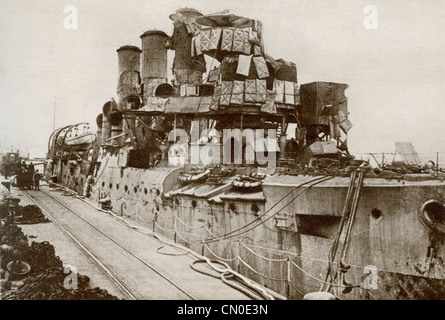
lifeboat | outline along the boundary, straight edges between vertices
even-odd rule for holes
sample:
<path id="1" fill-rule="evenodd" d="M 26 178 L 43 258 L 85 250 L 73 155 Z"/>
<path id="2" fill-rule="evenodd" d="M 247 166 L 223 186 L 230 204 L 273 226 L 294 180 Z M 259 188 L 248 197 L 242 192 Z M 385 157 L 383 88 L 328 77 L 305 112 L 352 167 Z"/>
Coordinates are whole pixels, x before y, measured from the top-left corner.
<path id="1" fill-rule="evenodd" d="M 180 182 L 184 184 L 202 182 L 206 180 L 210 173 L 210 169 L 206 169 L 205 171 L 199 170 L 201 171 L 193 171 L 186 173 L 185 172 L 181 173 L 179 177 L 178 178 Z"/>
<path id="2" fill-rule="evenodd" d="M 84 133 L 86 134 L 79 135 L 71 138 L 67 138 L 65 141 L 65 144 L 69 146 L 91 144 L 95 141 L 96 137 L 96 135 L 92 133 Z"/>
<path id="3" fill-rule="evenodd" d="M 262 182 L 261 180 L 265 178 L 265 176 L 260 174 L 252 174 L 248 176 L 242 176 L 237 178 L 232 182 L 232 186 L 233 188 L 243 192 L 253 192 L 260 191 L 262 187 Z"/>
<path id="4" fill-rule="evenodd" d="M 54 132 L 51 138 L 50 145 L 49 147 L 51 148 L 55 147 L 54 143 L 56 143 L 57 147 L 85 147 L 90 145 L 94 143 L 96 139 L 96 134 L 90 131 L 89 123 L 80 123 L 73 125 L 68 126 L 59 129 Z"/>

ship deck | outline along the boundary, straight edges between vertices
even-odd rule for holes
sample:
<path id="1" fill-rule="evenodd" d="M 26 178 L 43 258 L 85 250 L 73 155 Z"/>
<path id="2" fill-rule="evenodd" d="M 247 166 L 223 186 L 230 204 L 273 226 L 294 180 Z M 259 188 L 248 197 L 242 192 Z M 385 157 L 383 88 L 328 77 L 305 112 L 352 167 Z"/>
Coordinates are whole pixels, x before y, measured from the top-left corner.
<path id="1" fill-rule="evenodd" d="M 426 174 L 407 174 L 400 177 L 387 178 L 373 177 L 365 177 L 363 181 L 363 187 L 398 187 L 421 186 L 426 186 L 445 185 L 445 177 L 436 177 Z M 328 176 L 316 175 L 292 175 L 281 174 L 277 175 L 273 175 L 267 178 L 263 182 L 263 186 L 296 186 L 309 181 Z M 315 188 L 338 187 L 348 187 L 350 179 L 349 177 L 335 176 L 314 186 Z"/>

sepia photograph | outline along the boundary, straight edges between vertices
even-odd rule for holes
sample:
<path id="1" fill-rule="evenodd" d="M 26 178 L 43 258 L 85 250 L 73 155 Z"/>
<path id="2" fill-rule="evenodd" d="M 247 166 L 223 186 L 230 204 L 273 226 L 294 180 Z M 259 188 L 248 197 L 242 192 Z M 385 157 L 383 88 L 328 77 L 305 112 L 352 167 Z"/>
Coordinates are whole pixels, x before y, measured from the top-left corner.
<path id="1" fill-rule="evenodd" d="M 181 317 L 227 318 L 242 316 L 264 317 L 279 312 L 275 300 L 444 300 L 445 296 L 445 44 L 445 1 L 323 0 L 93 0 L 4 0 L 0 5 L 0 100 L 0 300 L 119 300 L 174 301 L 166 314 Z"/>

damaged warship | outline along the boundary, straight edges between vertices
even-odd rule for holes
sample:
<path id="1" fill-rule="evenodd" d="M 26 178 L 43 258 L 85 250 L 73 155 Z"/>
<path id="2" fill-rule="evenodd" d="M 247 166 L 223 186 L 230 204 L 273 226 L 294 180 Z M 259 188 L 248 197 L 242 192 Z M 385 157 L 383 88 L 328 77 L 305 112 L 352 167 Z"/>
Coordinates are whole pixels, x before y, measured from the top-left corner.
<path id="1" fill-rule="evenodd" d="M 195 9 L 181 8 L 169 16 L 173 23 L 172 36 L 160 30 L 150 30 L 141 35 L 141 47 L 126 45 L 117 49 L 118 71 L 117 100 L 106 101 L 97 117 L 97 133 L 84 123 L 70 125 L 56 130 L 50 137 L 45 165 L 45 177 L 52 183 L 64 186 L 116 213 L 134 220 L 151 230 L 210 258 L 227 262 L 231 268 L 288 299 L 300 299 L 310 292 L 330 292 L 339 299 L 440 299 L 445 297 L 444 255 L 445 215 L 445 187 L 440 169 L 422 166 L 414 153 L 403 153 L 406 163 L 373 167 L 366 161 L 356 159 L 348 152 L 347 135 L 352 125 L 348 119 L 347 84 L 328 82 L 298 83 L 295 63 L 272 58 L 264 49 L 262 23 L 258 20 L 227 13 L 204 15 Z M 172 82 L 168 80 L 168 50 L 174 51 Z M 410 150 L 410 144 L 401 143 L 398 150 Z"/>

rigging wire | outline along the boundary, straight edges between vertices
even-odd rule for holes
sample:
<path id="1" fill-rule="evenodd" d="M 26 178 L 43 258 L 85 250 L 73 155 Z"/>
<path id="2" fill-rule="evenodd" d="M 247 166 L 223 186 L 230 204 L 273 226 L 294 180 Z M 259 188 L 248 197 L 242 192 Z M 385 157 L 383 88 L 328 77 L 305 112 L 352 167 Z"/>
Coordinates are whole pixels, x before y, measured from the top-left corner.
<path id="1" fill-rule="evenodd" d="M 297 198 L 306 191 L 312 187 L 318 184 L 326 181 L 334 177 L 328 176 L 330 177 L 326 177 L 318 178 L 314 179 L 301 184 L 293 189 L 278 201 L 268 210 L 263 214 L 251 222 L 241 227 L 223 235 L 219 236 L 217 238 L 213 238 L 202 241 L 206 243 L 218 241 L 222 239 L 226 239 L 241 235 L 250 231 L 265 223 L 276 215 L 282 210 L 293 202 Z M 317 181 L 309 186 L 303 190 L 293 198 L 285 205 L 279 210 L 275 213 L 267 218 L 256 225 L 242 232 L 235 234 L 234 233 L 243 229 L 252 224 L 263 217 L 273 209 L 276 205 L 282 201 L 290 194 L 297 189 L 303 185 L 313 181 Z"/>

